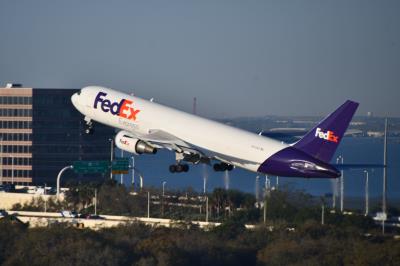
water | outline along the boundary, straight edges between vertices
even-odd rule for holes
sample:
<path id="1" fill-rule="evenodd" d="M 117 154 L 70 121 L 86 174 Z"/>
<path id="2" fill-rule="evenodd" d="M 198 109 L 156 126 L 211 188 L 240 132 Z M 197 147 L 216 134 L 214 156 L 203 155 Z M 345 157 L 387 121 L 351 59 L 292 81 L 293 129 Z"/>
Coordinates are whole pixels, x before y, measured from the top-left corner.
<path id="1" fill-rule="evenodd" d="M 204 188 L 204 177 L 206 177 L 206 190 L 210 192 L 216 187 L 236 189 L 247 192 L 255 193 L 255 184 L 257 174 L 241 169 L 235 169 L 227 175 L 223 172 L 214 172 L 211 167 L 200 165 L 191 165 L 188 173 L 171 174 L 168 170 L 168 165 L 175 163 L 175 156 L 173 152 L 161 150 L 155 155 L 143 155 L 135 157 L 135 165 L 143 174 L 145 186 L 162 187 L 162 182 L 166 181 L 166 189 L 185 189 L 190 187 L 197 191 L 202 192 Z M 344 157 L 344 163 L 360 163 L 383 164 L 383 138 L 344 138 L 335 155 L 331 162 L 336 163 L 336 157 L 340 155 Z M 388 138 L 388 144 L 387 195 L 389 200 L 400 198 L 400 139 Z M 333 192 L 332 180 L 321 179 L 288 178 L 282 177 L 279 180 L 279 187 L 286 186 L 296 189 L 300 189 L 314 195 L 324 195 Z M 363 197 L 365 189 L 365 176 L 364 169 L 344 171 L 344 193 L 346 197 Z M 369 193 L 371 198 L 381 197 L 382 193 L 382 169 L 369 169 Z M 131 175 L 124 175 L 124 184 L 131 184 Z M 265 178 L 262 174 L 260 177 L 260 187 L 263 187 Z M 271 186 L 276 186 L 276 177 L 271 177 Z M 139 179 L 136 175 L 136 183 L 139 184 Z M 120 176 L 118 174 L 115 179 L 120 180 Z M 341 205 L 337 199 L 336 206 Z"/>

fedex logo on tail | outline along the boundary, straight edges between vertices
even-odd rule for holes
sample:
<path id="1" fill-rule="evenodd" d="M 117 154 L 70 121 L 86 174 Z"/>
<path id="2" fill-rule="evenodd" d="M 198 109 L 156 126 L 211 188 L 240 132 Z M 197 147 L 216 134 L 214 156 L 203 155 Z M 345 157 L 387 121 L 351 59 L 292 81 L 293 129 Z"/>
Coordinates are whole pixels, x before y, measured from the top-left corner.
<path id="1" fill-rule="evenodd" d="M 101 92 L 99 92 L 96 97 L 94 101 L 94 109 L 98 109 L 97 108 L 100 102 L 100 107 L 102 111 L 106 113 L 109 112 L 113 115 L 116 115 L 120 117 L 135 121 L 136 119 L 136 115 L 141 111 L 132 107 L 133 102 L 129 100 L 123 99 L 119 102 L 111 102 L 110 100 L 106 99 L 107 93 Z"/>
<path id="2" fill-rule="evenodd" d="M 317 128 L 315 132 L 315 137 L 321 138 L 331 142 L 338 143 L 339 141 L 339 137 L 335 135 L 336 134 L 332 131 L 329 131 L 323 132 L 321 128 Z"/>

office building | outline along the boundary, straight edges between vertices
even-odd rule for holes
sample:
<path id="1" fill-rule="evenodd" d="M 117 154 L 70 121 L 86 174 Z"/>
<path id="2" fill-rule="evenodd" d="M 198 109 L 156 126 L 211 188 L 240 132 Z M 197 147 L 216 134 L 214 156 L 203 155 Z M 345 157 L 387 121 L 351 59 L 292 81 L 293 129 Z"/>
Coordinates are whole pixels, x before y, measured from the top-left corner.
<path id="1" fill-rule="evenodd" d="M 29 184 L 43 185 L 45 183 L 54 185 L 58 173 L 62 168 L 78 160 L 110 160 L 110 140 L 114 135 L 114 129 L 96 123 L 94 135 L 88 135 L 84 134 L 85 123 L 82 116 L 73 106 L 70 100 L 71 95 L 78 89 L 54 89 L 26 88 L 10 85 L 0 90 L 0 183 Z M 64 180 L 81 178 L 94 179 L 102 178 L 102 173 L 88 176 L 77 176 L 73 171 L 65 173 Z"/>

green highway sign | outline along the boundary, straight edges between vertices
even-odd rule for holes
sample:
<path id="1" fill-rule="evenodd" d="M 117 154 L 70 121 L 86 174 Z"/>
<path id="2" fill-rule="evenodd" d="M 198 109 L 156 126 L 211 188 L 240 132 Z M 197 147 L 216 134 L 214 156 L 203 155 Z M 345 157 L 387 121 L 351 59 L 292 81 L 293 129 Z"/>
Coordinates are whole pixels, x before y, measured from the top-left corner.
<path id="1" fill-rule="evenodd" d="M 117 158 L 113 160 L 111 166 L 113 175 L 114 174 L 127 174 L 129 170 L 129 158 Z"/>
<path id="2" fill-rule="evenodd" d="M 100 173 L 105 173 L 110 170 L 109 169 L 109 161 L 77 161 L 73 162 L 73 169 L 76 173 L 81 174 Z"/>
<path id="3" fill-rule="evenodd" d="M 105 173 L 109 171 L 110 169 L 110 162 L 108 161 L 76 161 L 74 162 L 73 163 L 73 169 L 76 173 L 80 174 L 101 173 Z M 129 170 L 129 158 L 115 158 L 111 163 L 111 167 L 113 175 L 114 174 L 127 174 Z"/>

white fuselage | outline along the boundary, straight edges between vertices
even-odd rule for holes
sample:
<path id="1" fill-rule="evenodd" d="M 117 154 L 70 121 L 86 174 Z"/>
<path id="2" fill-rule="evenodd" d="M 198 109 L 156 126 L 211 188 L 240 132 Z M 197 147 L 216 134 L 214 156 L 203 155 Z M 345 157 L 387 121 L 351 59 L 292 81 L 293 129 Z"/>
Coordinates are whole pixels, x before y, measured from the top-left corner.
<path id="1" fill-rule="evenodd" d="M 167 132 L 192 146 L 200 149 L 212 158 L 217 158 L 231 162 L 233 165 L 256 172 L 261 164 L 272 155 L 288 146 L 288 145 L 272 139 L 194 115 L 187 113 L 153 102 L 136 97 L 107 88 L 93 86 L 83 88 L 79 94 L 75 94 L 72 98 L 73 103 L 78 110 L 87 117 L 93 120 L 113 127 L 131 132 L 136 135 L 146 135 L 152 130 L 160 130 Z M 112 103 L 120 103 L 123 99 L 128 100 L 129 104 L 125 104 L 122 117 L 117 114 L 113 115 L 110 110 Z M 96 98 L 100 91 L 104 93 L 101 100 L 96 102 Z M 136 113 L 132 116 L 132 112 Z"/>

